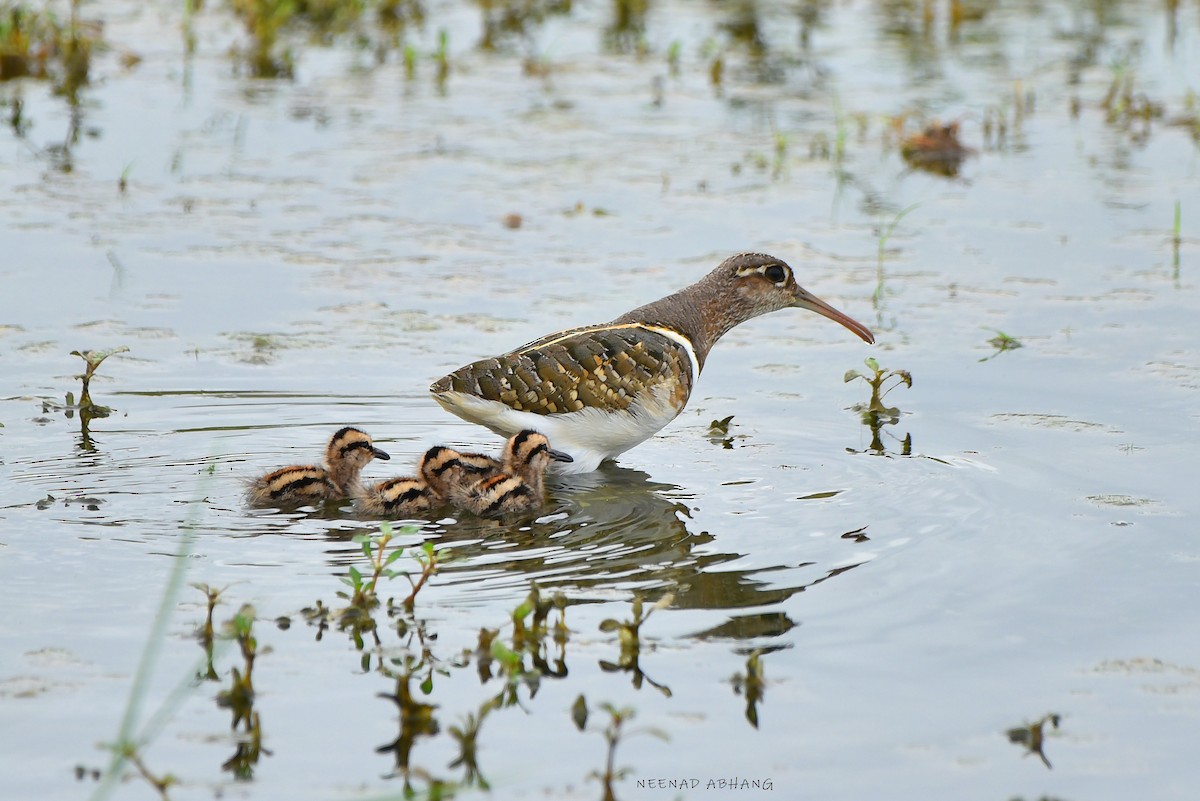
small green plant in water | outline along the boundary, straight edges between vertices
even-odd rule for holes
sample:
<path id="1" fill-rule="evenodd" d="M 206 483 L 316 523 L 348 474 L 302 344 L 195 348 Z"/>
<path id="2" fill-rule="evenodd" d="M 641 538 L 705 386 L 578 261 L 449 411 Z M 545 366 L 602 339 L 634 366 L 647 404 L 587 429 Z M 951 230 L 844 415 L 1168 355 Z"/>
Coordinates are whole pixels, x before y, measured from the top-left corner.
<path id="1" fill-rule="evenodd" d="M 206 595 L 206 616 L 204 624 L 197 630 L 196 636 L 205 652 L 206 658 L 205 671 L 197 674 L 197 680 L 208 681 L 217 681 L 219 678 L 214 666 L 215 631 L 213 622 L 215 608 L 224 589 L 215 588 L 205 583 L 194 583 L 190 585 Z"/>
<path id="2" fill-rule="evenodd" d="M 907 370 L 884 370 L 873 357 L 868 357 L 864 363 L 872 371 L 870 377 L 853 369 L 846 372 L 844 376 L 844 382 L 848 383 L 855 380 L 862 380 L 871 387 L 871 396 L 868 404 L 857 404 L 852 408 L 860 413 L 864 425 L 875 425 L 881 421 L 890 424 L 897 422 L 901 413 L 899 408 L 886 406 L 882 401 L 890 392 L 901 385 L 912 388 L 912 376 Z"/>
<path id="3" fill-rule="evenodd" d="M 602 801 L 616 801 L 614 783 L 628 775 L 629 769 L 616 767 L 616 749 L 622 740 L 637 734 L 648 734 L 664 741 L 669 739 L 666 733 L 656 728 L 625 729 L 626 725 L 635 717 L 635 710 L 629 706 L 619 708 L 608 702 L 600 703 L 600 709 L 609 715 L 608 723 L 601 732 L 607 745 L 604 770 L 591 772 L 588 777 L 598 779 L 603 785 Z M 579 731 L 585 732 L 589 711 L 585 697 L 581 693 L 572 706 L 571 713 L 572 719 Z"/>
<path id="4" fill-rule="evenodd" d="M 348 605 L 337 612 L 338 627 L 351 632 L 359 649 L 363 647 L 362 635 L 376 629 L 373 613 L 380 603 L 377 592 L 378 584 L 381 578 L 391 579 L 401 575 L 410 583 L 411 591 L 401 604 L 405 612 L 411 614 L 417 595 L 439 567 L 439 556 L 431 542 L 425 542 L 411 555 L 421 568 L 415 580 L 411 574 L 394 569 L 393 564 L 408 553 L 402 548 L 396 548 L 388 552 L 387 547 L 396 534 L 390 523 L 384 522 L 378 535 L 356 535 L 352 540 L 359 543 L 368 561 L 369 574 L 352 565 L 348 569 L 348 575 L 340 580 L 351 590 L 337 592 L 338 596 L 348 601 Z M 305 612 L 310 621 L 319 620 L 323 624 L 329 612 L 319 606 L 311 615 Z M 417 531 L 416 527 L 406 526 L 398 533 L 411 534 Z"/>
<path id="5" fill-rule="evenodd" d="M 498 638 L 499 630 L 484 628 L 480 630 L 478 645 L 475 651 L 481 681 L 488 681 L 492 676 L 491 666 L 495 662 L 505 680 L 505 685 L 493 701 L 498 706 L 505 707 L 520 704 L 518 691 L 521 686 L 528 687 L 530 699 L 536 694 L 543 676 L 566 677 L 565 646 L 570 634 L 565 622 L 566 598 L 559 592 L 544 598 L 534 582 L 529 594 L 512 612 L 513 635 L 511 647 Z M 548 634 L 557 646 L 552 667 L 546 641 Z M 556 619 L 551 625 L 550 616 L 555 609 L 559 611 Z M 528 654 L 532 663 L 531 667 L 526 666 L 525 659 Z"/>
<path id="6" fill-rule="evenodd" d="M 513 640 L 514 648 L 525 648 L 531 644 L 536 645 L 542 642 L 548 632 L 547 624 L 551 611 L 557 609 L 560 615 L 553 628 L 556 641 L 565 642 L 568 634 L 565 622 L 566 597 L 559 591 L 547 598 L 543 597 L 536 583 L 532 583 L 530 592 L 524 601 L 515 608 L 511 616 L 514 628 Z M 527 628 L 525 621 L 529 617 L 531 622 Z"/>
<path id="7" fill-rule="evenodd" d="M 633 673 L 633 686 L 640 689 L 643 679 L 668 697 L 672 695 L 670 688 L 654 681 L 644 674 L 639 665 L 641 644 L 640 635 L 640 628 L 655 611 L 670 606 L 674 600 L 673 593 L 667 593 L 658 600 L 643 614 L 643 603 L 641 597 L 635 597 L 632 603 L 632 619 L 623 621 L 612 619 L 605 619 L 598 625 L 602 632 L 617 632 L 621 651 L 616 664 L 603 660 L 599 663 L 602 670 L 609 672 L 625 671 Z"/>
<path id="8" fill-rule="evenodd" d="M 1050 724 L 1054 730 L 1058 730 L 1061 720 L 1061 716 L 1055 713 L 1049 713 L 1036 722 L 1007 730 L 1006 735 L 1011 743 L 1022 746 L 1027 750 L 1025 755 L 1036 754 L 1048 769 L 1053 767 L 1043 751 L 1046 724 Z"/>
<path id="9" fill-rule="evenodd" d="M 128 186 L 128 179 L 134 167 L 134 162 L 129 162 L 122 171 L 122 172 L 118 180 L 118 188 L 120 193 L 122 194 L 126 193 Z"/>
<path id="10" fill-rule="evenodd" d="M 254 607 L 249 604 L 243 604 L 236 614 L 222 626 L 222 637 L 237 643 L 243 659 L 242 669 L 232 668 L 229 688 L 218 693 L 216 699 L 217 705 L 232 710 L 231 729 L 237 729 L 240 723 L 243 730 L 239 733 L 234 754 L 221 767 L 230 772 L 239 780 L 248 780 L 253 778 L 254 769 L 263 754 L 270 756 L 272 752 L 262 746 L 262 726 L 260 714 L 254 709 L 255 692 L 253 682 L 254 664 L 259 652 L 258 643 L 253 631 L 256 615 Z M 211 602 L 214 596 L 210 588 L 206 588 Z"/>
<path id="11" fill-rule="evenodd" d="M 416 72 L 417 50 L 410 42 L 404 46 L 402 54 L 405 79 L 411 81 L 416 77 Z"/>
<path id="12" fill-rule="evenodd" d="M 289 23 L 297 13 L 297 2 L 293 0 L 231 0 L 232 7 L 236 15 L 241 18 L 251 42 L 246 51 L 239 53 L 240 58 L 248 65 L 251 76 L 258 78 L 291 78 L 294 67 L 292 51 L 287 48 L 277 50 L 277 44 L 282 28 Z"/>
<path id="13" fill-rule="evenodd" d="M 411 593 L 401 602 L 404 609 L 411 613 L 415 603 L 416 597 L 429 580 L 436 572 L 439 566 L 441 557 L 435 549 L 433 543 L 427 541 L 422 544 L 417 552 L 413 555 L 420 567 L 420 572 L 415 582 L 410 574 L 404 574 L 411 587 Z"/>
<path id="14" fill-rule="evenodd" d="M 874 358 L 868 358 L 863 362 L 871 371 L 870 376 L 855 370 L 848 370 L 844 376 L 844 382 L 848 383 L 855 380 L 861 380 L 868 384 L 872 392 L 868 402 L 855 404 L 851 409 L 859 413 L 861 422 L 870 428 L 872 435 L 872 441 L 868 450 L 876 455 L 887 455 L 882 439 L 883 426 L 897 424 L 901 414 L 900 408 L 885 405 L 884 400 L 891 391 L 902 385 L 911 388 L 912 384 L 912 376 L 907 370 L 884 370 Z M 902 455 L 911 455 L 912 441 L 909 433 L 902 442 Z"/>
<path id="15" fill-rule="evenodd" d="M 786 170 L 789 144 L 789 136 L 784 132 L 776 130 L 773 134 L 774 148 L 774 155 L 772 173 L 772 177 L 776 179 L 782 178 Z"/>
<path id="16" fill-rule="evenodd" d="M 73 418 L 75 411 L 79 412 L 81 428 L 81 441 L 79 447 L 88 452 L 95 450 L 91 437 L 89 427 L 92 419 L 108 417 L 113 410 L 109 407 L 94 403 L 90 393 L 90 382 L 102 362 L 111 355 L 128 351 L 128 347 L 123 346 L 103 351 L 72 351 L 71 355 L 79 356 L 85 360 L 85 374 L 74 376 L 82 382 L 81 395 L 77 404 L 73 392 L 69 391 L 65 394 L 65 403 L 61 404 L 51 401 L 43 401 L 43 412 L 63 411 L 67 418 Z"/>
<path id="17" fill-rule="evenodd" d="M 1174 206 L 1174 219 L 1172 243 L 1173 253 L 1173 278 L 1178 284 L 1180 273 L 1180 248 L 1182 240 L 1181 231 L 1181 204 L 1179 200 L 1176 200 Z"/>
<path id="18" fill-rule="evenodd" d="M 376 749 L 378 753 L 393 753 L 397 770 L 404 779 L 404 798 L 414 798 L 416 794 L 411 784 L 410 760 L 412 748 L 419 737 L 432 737 L 441 730 L 435 714 L 438 705 L 425 703 L 414 698 L 411 683 L 414 674 L 424 666 L 424 662 L 409 655 L 404 658 L 402 671 L 396 675 L 396 690 L 392 693 L 379 693 L 378 697 L 390 700 L 397 705 L 400 719 L 400 730 L 397 737 L 390 743 Z M 431 779 L 429 798 L 447 797 L 440 794 L 445 788 L 441 780 Z M 432 689 L 431 676 L 427 676 L 420 688 L 427 695 Z"/>
<path id="19" fill-rule="evenodd" d="M 491 790 L 490 786 L 479 770 L 477 762 L 477 738 L 481 727 L 488 714 L 499 706 L 498 700 L 494 697 L 482 703 L 477 713 L 466 713 L 462 725 L 450 725 L 447 730 L 458 745 L 459 755 L 447 766 L 451 768 L 462 767 L 464 771 L 464 776 L 461 784 L 466 787 L 476 786 L 484 790 Z"/>
<path id="20" fill-rule="evenodd" d="M 221 691 L 217 696 L 217 702 L 219 706 L 231 709 L 233 716 L 231 728 L 236 728 L 240 722 L 248 729 L 251 725 L 251 715 L 253 711 L 254 692 L 253 683 L 253 669 L 258 650 L 257 640 L 253 634 L 253 625 L 255 621 L 255 608 L 245 603 L 234 616 L 223 625 L 222 637 L 236 642 L 243 657 L 243 668 L 240 672 L 236 666 L 231 671 L 231 683 L 229 689 Z"/>
<path id="21" fill-rule="evenodd" d="M 762 651 L 756 648 L 747 658 L 745 674 L 735 674 L 731 680 L 735 693 L 744 694 L 746 701 L 745 717 L 753 727 L 758 728 L 758 703 L 762 700 L 766 683 L 761 662 Z"/>
<path id="22" fill-rule="evenodd" d="M 672 77 L 679 77 L 681 73 L 680 63 L 681 64 L 682 43 L 678 40 L 673 40 L 670 44 L 667 51 L 667 61 L 670 73 Z"/>
<path id="23" fill-rule="evenodd" d="M 90 393 L 90 383 L 101 364 L 110 356 L 121 353 L 128 352 L 129 348 L 124 345 L 111 349 L 99 351 L 90 350 L 80 351 L 72 351 L 71 355 L 80 356 L 85 362 L 85 373 L 74 377 L 82 381 L 81 393 L 78 404 L 73 405 L 83 414 L 86 412 L 91 418 L 107 417 L 113 410 L 109 407 L 96 404 L 92 401 Z M 70 402 L 71 397 L 68 393 L 68 407 L 73 406 Z"/>
<path id="24" fill-rule="evenodd" d="M 879 312 L 882 308 L 885 289 L 885 265 L 886 244 L 902 220 L 919 206 L 919 202 L 909 206 L 898 213 L 886 224 L 881 221 L 878 227 L 877 250 L 877 283 L 872 298 L 874 308 Z"/>
<path id="25" fill-rule="evenodd" d="M 715 445 L 719 445 L 726 449 L 732 449 L 735 437 L 729 433 L 733 418 L 733 414 L 721 419 L 715 419 L 710 422 L 707 432 L 707 436 L 710 442 Z"/>
<path id="26" fill-rule="evenodd" d="M 124 743 L 119 746 L 117 756 L 132 765 L 141 777 L 151 785 L 164 801 L 169 801 L 168 789 L 178 782 L 178 778 L 171 774 L 157 775 L 150 771 L 142 759 L 136 745 L 132 743 Z"/>
<path id="27" fill-rule="evenodd" d="M 995 352 L 978 360 L 980 362 L 984 362 L 994 358 L 1004 352 L 1017 349 L 1023 346 L 1020 341 L 1004 332 L 997 329 L 990 329 L 995 331 L 997 335 L 988 340 L 988 344 L 994 348 Z"/>
<path id="28" fill-rule="evenodd" d="M 440 29 L 438 35 L 438 47 L 433 56 L 436 65 L 435 82 L 439 89 L 444 89 L 450 72 L 448 40 L 449 35 L 446 29 Z"/>
<path id="29" fill-rule="evenodd" d="M 480 635 L 481 651 L 486 640 L 487 644 L 487 664 L 494 662 L 498 665 L 505 680 L 505 685 L 494 699 L 499 706 L 506 707 L 516 705 L 521 706 L 518 690 L 522 685 L 528 688 L 530 698 L 535 696 L 540 686 L 541 672 L 535 669 L 529 669 L 525 666 L 524 654 L 513 649 L 496 637 L 499 631 L 483 629 Z M 481 658 L 480 671 L 484 670 L 484 664 Z"/>
<path id="30" fill-rule="evenodd" d="M 71 0 L 69 20 L 64 24 L 49 10 L 38 11 L 25 3 L 5 3 L 0 9 L 0 81 L 26 77 L 52 79 L 55 93 L 64 96 L 70 105 L 77 106 L 79 90 L 88 83 L 92 52 L 104 46 L 101 24 L 81 20 L 79 14 L 80 0 Z"/>

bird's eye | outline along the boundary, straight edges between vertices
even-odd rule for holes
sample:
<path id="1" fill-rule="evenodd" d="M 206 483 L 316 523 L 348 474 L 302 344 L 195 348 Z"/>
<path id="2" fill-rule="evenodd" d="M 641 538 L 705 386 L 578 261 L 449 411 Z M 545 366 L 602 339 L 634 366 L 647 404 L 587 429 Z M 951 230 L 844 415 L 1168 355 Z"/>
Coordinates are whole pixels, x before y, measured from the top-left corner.
<path id="1" fill-rule="evenodd" d="M 765 268 L 763 275 L 770 281 L 777 284 L 786 280 L 787 274 L 784 267 L 777 264 L 772 264 Z"/>

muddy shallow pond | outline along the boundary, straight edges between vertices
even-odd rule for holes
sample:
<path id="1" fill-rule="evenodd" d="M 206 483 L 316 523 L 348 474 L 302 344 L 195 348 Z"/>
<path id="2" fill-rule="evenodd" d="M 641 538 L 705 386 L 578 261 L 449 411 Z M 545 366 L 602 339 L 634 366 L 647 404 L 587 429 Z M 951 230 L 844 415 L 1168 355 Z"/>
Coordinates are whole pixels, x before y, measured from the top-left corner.
<path id="1" fill-rule="evenodd" d="M 284 25 L 270 56 L 292 76 L 254 77 L 253 43 L 231 7 L 110 1 L 80 7 L 98 37 L 86 85 L 64 96 L 49 78 L 0 82 L 0 498 L 0 794 L 6 798 L 159 798 L 206 798 L 589 798 L 1192 799 L 1200 774 L 1191 752 L 1200 718 L 1200 552 L 1194 522 L 1200 376 L 1194 267 L 1200 256 L 1200 12 L 1195 3 L 597 3 L 409 5 L 389 33 L 367 18 L 329 35 L 300 20 Z M 499 439 L 440 410 L 426 388 L 447 371 L 561 328 L 605 320 L 691 282 L 743 249 L 785 258 L 805 287 L 875 330 L 875 347 L 816 315 L 786 310 L 741 325 L 716 345 L 684 413 L 659 435 L 593 474 L 552 479 L 544 513 L 519 525 L 450 517 L 392 526 L 390 569 L 416 580 L 432 550 L 436 563 L 407 611 L 408 579 L 380 575 L 377 606 L 353 605 L 386 529 L 348 507 L 248 509 L 244 481 L 275 466 L 315 460 L 335 428 L 361 425 L 393 459 L 367 467 L 368 478 L 402 474 L 431 443 L 494 450 Z M 89 390 L 109 416 L 79 416 L 81 351 L 124 347 L 99 365 Z M 890 390 L 872 416 L 869 358 Z M 206 648 L 207 589 L 218 594 Z"/>

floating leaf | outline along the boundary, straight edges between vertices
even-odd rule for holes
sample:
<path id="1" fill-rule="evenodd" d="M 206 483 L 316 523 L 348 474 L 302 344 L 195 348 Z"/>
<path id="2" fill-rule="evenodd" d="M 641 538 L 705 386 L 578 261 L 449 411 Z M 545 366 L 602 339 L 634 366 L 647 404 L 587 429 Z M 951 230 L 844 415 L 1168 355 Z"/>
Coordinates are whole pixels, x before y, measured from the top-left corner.
<path id="1" fill-rule="evenodd" d="M 571 707 L 571 717 L 576 726 L 579 731 L 584 731 L 588 717 L 588 709 L 584 695 L 581 692 Z"/>
<path id="2" fill-rule="evenodd" d="M 733 415 L 717 420 L 710 421 L 709 427 L 710 433 L 720 434 L 723 435 L 727 433 L 731 422 L 733 419 Z"/>

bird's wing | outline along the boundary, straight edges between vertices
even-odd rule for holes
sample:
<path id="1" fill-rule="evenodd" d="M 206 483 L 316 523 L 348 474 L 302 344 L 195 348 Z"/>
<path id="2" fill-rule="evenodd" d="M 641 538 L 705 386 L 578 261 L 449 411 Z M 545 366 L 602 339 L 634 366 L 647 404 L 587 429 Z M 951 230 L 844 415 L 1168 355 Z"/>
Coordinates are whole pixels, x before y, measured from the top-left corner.
<path id="1" fill-rule="evenodd" d="M 641 323 L 609 324 L 570 329 L 545 336 L 500 357 L 478 360 L 443 377 L 429 388 L 435 394 L 459 392 L 504 404 L 514 410 L 542 414 L 562 414 L 589 408 L 606 411 L 624 411 L 642 394 L 664 389 L 672 393 L 671 402 L 681 409 L 690 393 L 695 370 L 691 349 L 681 334 Z"/>

